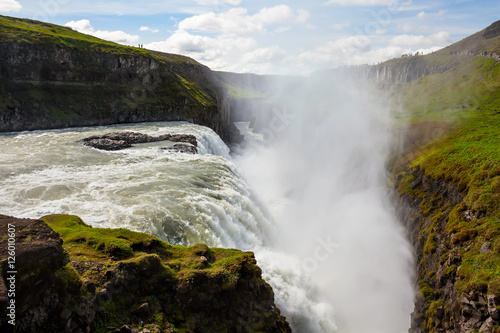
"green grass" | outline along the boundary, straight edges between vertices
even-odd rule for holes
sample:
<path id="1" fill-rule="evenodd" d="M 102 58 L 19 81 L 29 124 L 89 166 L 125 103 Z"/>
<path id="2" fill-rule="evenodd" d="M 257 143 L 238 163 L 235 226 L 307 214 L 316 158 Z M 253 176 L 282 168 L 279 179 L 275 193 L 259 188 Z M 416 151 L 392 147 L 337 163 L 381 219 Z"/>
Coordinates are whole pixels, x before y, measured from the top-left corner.
<path id="1" fill-rule="evenodd" d="M 77 32 L 70 28 L 32 20 L 15 18 L 4 16 L 0 16 L 0 42 L 10 42 L 34 44 L 52 44 L 63 47 L 76 48 L 81 50 L 106 52 L 110 53 L 152 56 L 147 50 L 136 47 L 130 47 L 107 41 L 88 35 Z"/>
<path id="2" fill-rule="evenodd" d="M 64 242 L 64 247 L 69 253 L 73 260 L 77 260 L 115 263 L 124 260 L 141 260 L 146 255 L 159 255 L 164 265 L 170 269 L 179 277 L 189 276 L 198 271 L 209 273 L 213 276 L 220 274 L 225 276 L 235 274 L 239 265 L 252 253 L 231 249 L 209 248 L 203 244 L 199 244 L 189 247 L 171 245 L 155 237 L 150 235 L 121 228 L 117 229 L 99 228 L 94 228 L 84 223 L 78 216 L 64 215 L 51 215 L 40 218 L 60 235 Z M 206 260 L 202 259 L 202 255 Z"/>
<path id="3" fill-rule="evenodd" d="M 430 121 L 438 121 L 458 123 L 466 119 L 478 108 L 486 104 L 494 104 L 499 105 L 496 97 L 500 92 L 500 81 L 497 79 L 500 73 L 500 64 L 490 58 L 445 56 L 441 55 L 429 55 L 427 66 L 449 68 L 445 72 L 426 76 L 406 84 L 397 86 L 392 92 L 392 102 L 391 109 L 397 118 L 405 122 Z"/>
<path id="4" fill-rule="evenodd" d="M 195 83 L 192 83 L 188 81 L 181 76 L 177 75 L 182 85 L 194 99 L 196 99 L 201 105 L 205 106 L 214 105 L 214 103 L 212 99 L 205 93 L 200 89 L 198 87 Z"/>
<path id="5" fill-rule="evenodd" d="M 232 249 L 210 248 L 201 243 L 190 247 L 171 245 L 151 235 L 122 229 L 94 228 L 86 224 L 78 216 L 64 215 L 51 215 L 40 218 L 60 235 L 64 242 L 63 246 L 69 253 L 70 263 L 56 273 L 61 292 L 71 291 L 78 295 L 77 289 L 91 297 L 93 293 L 84 291 L 90 280 L 98 291 L 107 287 L 108 273 L 112 271 L 121 272 L 130 277 L 140 276 L 145 286 L 138 285 L 130 288 L 130 292 L 115 294 L 113 298 L 102 303 L 93 328 L 94 332 L 107 332 L 107 326 L 120 326 L 131 317 L 131 311 L 147 301 L 154 305 L 155 312 L 150 316 L 155 319 L 154 323 L 166 329 L 175 323 L 175 332 L 184 332 L 187 327 L 182 326 L 190 320 L 189 315 L 200 315 L 195 313 L 182 313 L 183 304 L 171 303 L 167 312 L 159 303 L 171 302 L 176 297 L 196 288 L 196 293 L 209 296 L 214 293 L 234 292 L 240 280 L 242 273 L 253 278 L 254 285 L 265 284 L 260 278 L 261 270 L 256 266 L 252 253 Z M 142 294 L 139 290 L 150 284 L 160 287 L 155 294 Z M 144 272 L 148 272 L 145 280 Z M 130 323 L 136 326 L 140 323 Z"/>

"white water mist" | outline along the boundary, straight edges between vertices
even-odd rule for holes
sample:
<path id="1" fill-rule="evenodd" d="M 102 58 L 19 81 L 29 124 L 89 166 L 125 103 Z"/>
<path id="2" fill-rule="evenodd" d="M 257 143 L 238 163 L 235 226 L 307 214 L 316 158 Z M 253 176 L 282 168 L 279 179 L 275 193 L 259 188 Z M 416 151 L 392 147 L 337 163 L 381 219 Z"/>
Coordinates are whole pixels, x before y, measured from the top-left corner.
<path id="1" fill-rule="evenodd" d="M 390 143 L 387 109 L 380 106 L 370 89 L 345 78 L 339 79 L 315 77 L 305 81 L 302 85 L 276 92 L 272 97 L 276 106 L 275 110 L 269 109 L 268 122 L 259 128 L 268 144 L 260 144 L 253 133 L 247 133 L 247 147 L 238 159 L 238 164 L 255 191 L 262 196 L 272 211 L 279 229 L 273 249 L 296 259 L 295 266 L 309 285 L 309 298 L 315 299 L 316 313 L 320 312 L 334 323 L 339 333 L 405 333 L 409 326 L 409 316 L 413 307 L 412 254 L 403 229 L 399 224 L 387 195 L 385 161 Z M 305 324 L 300 312 L 302 298 L 294 299 L 283 290 L 277 290 L 278 303 L 294 326 L 295 332 L 331 332 L 333 325 L 312 327 L 310 323 Z M 296 275 L 291 277 L 288 285 L 295 283 Z"/>

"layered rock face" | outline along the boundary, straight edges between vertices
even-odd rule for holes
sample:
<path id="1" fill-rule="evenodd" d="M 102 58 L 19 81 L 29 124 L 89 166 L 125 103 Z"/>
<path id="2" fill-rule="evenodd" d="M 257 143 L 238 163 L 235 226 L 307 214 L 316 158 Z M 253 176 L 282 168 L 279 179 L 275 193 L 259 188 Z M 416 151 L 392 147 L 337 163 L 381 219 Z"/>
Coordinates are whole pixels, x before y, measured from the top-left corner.
<path id="1" fill-rule="evenodd" d="M 78 217 L 57 215 L 43 218 L 50 226 L 58 230 L 65 240 L 64 249 L 61 237 L 42 220 L 31 220 L 0 216 L 0 228 L 6 231 L 9 227 L 14 229 L 16 266 L 15 283 L 15 295 L 9 294 L 10 283 L 4 283 L 9 280 L 8 239 L 3 237 L 0 241 L 0 263 L 2 270 L 0 289 L 0 331 L 5 332 L 14 331 L 10 320 L 15 320 L 16 332 L 243 332 L 291 332 L 289 325 L 274 304 L 274 295 L 271 288 L 261 277 L 261 272 L 252 253 L 235 250 L 211 249 L 201 243 L 189 248 L 174 247 L 151 236 L 122 229 L 95 229 L 85 225 Z M 15 299 L 15 316 L 11 318 L 7 307 L 11 299 Z"/>
<path id="2" fill-rule="evenodd" d="M 68 28 L 36 21 L 0 16 L 0 132 L 85 126 L 151 121 L 167 121 L 182 120 L 210 127 L 228 143 L 235 132 L 234 124 L 230 122 L 229 105 L 223 88 L 215 74 L 207 67 L 187 57 L 124 46 L 75 32 Z"/>
<path id="3" fill-rule="evenodd" d="M 224 105 L 223 93 L 217 86 L 214 77 L 209 69 L 189 59 L 184 59 L 179 65 L 170 59 L 169 55 L 121 54 L 77 49 L 49 43 L 38 44 L 18 42 L 0 43 L 0 62 L 1 104 L 0 131 L 13 131 L 134 122 L 184 120 L 210 127 L 221 135 L 229 125 L 228 109 Z"/>

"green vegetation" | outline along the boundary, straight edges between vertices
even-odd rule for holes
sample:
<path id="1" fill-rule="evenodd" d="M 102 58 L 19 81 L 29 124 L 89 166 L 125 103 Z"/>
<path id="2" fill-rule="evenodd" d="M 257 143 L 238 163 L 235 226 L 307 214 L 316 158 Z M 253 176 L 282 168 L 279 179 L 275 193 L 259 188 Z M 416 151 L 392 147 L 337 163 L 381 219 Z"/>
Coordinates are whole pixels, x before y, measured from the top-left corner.
<path id="1" fill-rule="evenodd" d="M 197 85 L 188 81 L 179 75 L 177 75 L 183 87 L 188 91 L 190 95 L 198 101 L 201 105 L 206 106 L 212 105 L 214 104 L 213 100 L 210 97 L 197 87 Z"/>
<path id="2" fill-rule="evenodd" d="M 440 121 L 458 124 L 465 120 L 478 108 L 487 105 L 500 107 L 500 102 L 494 96 L 500 92 L 500 83 L 497 78 L 500 74 L 500 66 L 494 59 L 468 56 L 459 57 L 448 55 L 430 55 L 425 57 L 425 65 L 430 67 L 447 69 L 443 73 L 426 76 L 406 84 L 398 86 L 390 93 L 393 97 L 391 108 L 398 119 L 411 122 L 424 121 Z"/>
<path id="3" fill-rule="evenodd" d="M 172 329 L 176 332 L 184 332 L 193 325 L 199 325 L 206 320 L 205 327 L 221 327 L 218 331 L 223 332 L 227 331 L 224 321 L 209 324 L 210 318 L 222 318 L 226 315 L 214 311 L 238 307 L 245 313 L 257 309 L 264 314 L 268 309 L 263 305 L 253 304 L 253 298 L 246 289 L 251 284 L 252 290 L 272 294 L 270 287 L 261 279 L 261 271 L 256 264 L 252 253 L 231 249 L 209 248 L 202 243 L 189 247 L 171 245 L 153 236 L 120 228 L 116 229 L 94 228 L 86 224 L 78 216 L 62 215 L 50 215 L 42 218 L 50 227 L 60 235 L 64 242 L 63 246 L 69 253 L 70 263 L 56 272 L 57 284 L 60 293 L 84 294 L 90 301 L 97 295 L 107 295 L 98 299 L 99 310 L 96 314 L 93 331 L 98 332 L 108 332 L 107 326 L 119 327 L 128 322 L 133 326 L 156 327 L 166 330 Z M 264 320 L 252 324 L 252 331 L 259 331 L 271 327 Z M 76 310 L 80 297 L 69 298 L 67 307 Z M 144 313 L 140 313 L 140 307 L 147 303 L 148 310 Z M 266 320 L 277 320 L 273 316 L 265 314 Z M 201 311 L 201 304 L 209 307 Z M 143 325 L 139 319 L 144 319 Z"/>
<path id="4" fill-rule="evenodd" d="M 69 28 L 31 20 L 0 16 L 0 38 L 6 57 L 2 60 L 7 69 L 0 86 L 0 111 L 6 113 L 0 125 L 0 130 L 9 131 L 93 125 L 111 124 L 127 122 L 184 120 L 219 129 L 221 120 L 217 108 L 217 89 L 211 83 L 214 79 L 210 70 L 192 59 L 179 55 L 162 53 L 118 44 L 77 32 Z M 28 63 L 9 62 L 16 57 L 30 59 Z M 48 57 L 44 62 L 35 58 L 40 54 Z M 14 114 L 22 114 L 22 119 L 15 118 Z"/>
<path id="5" fill-rule="evenodd" d="M 32 20 L 15 18 L 12 17 L 0 16 L 0 43 L 10 42 L 34 44 L 49 44 L 62 47 L 76 48 L 80 50 L 104 52 L 118 54 L 141 55 L 152 56 L 147 50 L 134 47 L 128 47 L 112 42 L 107 41 L 88 35 L 77 32 L 70 28 Z"/>
<path id="6" fill-rule="evenodd" d="M 199 244 L 189 247 L 171 245 L 153 236 L 121 228 L 117 229 L 94 228 L 84 223 L 78 216 L 62 215 L 50 215 L 42 218 L 53 230 L 59 233 L 64 242 L 64 247 L 73 259 L 106 262 L 108 266 L 113 265 L 120 261 L 127 260 L 139 260 L 143 257 L 152 254 L 159 256 L 164 265 L 176 273 L 176 277 L 188 277 L 201 270 L 214 276 L 219 274 L 225 278 L 235 273 L 234 266 L 240 261 L 248 257 L 249 253 L 239 251 L 241 250 L 210 248 L 203 244 Z"/>
<path id="7" fill-rule="evenodd" d="M 396 126 L 404 129 L 401 136 L 407 140 L 399 159 L 395 159 L 392 165 L 395 178 L 395 187 L 404 200 L 419 211 L 413 236 L 418 242 L 418 275 L 421 303 L 423 307 L 421 328 L 428 332 L 453 329 L 461 314 L 453 311 L 460 303 L 458 299 L 453 300 L 446 283 L 451 282 L 458 298 L 464 295 L 469 298 L 481 295 L 485 299 L 487 294 L 500 295 L 500 62 L 490 58 L 467 55 L 450 55 L 461 50 L 460 45 L 467 45 L 467 50 L 500 50 L 500 38 L 496 37 L 483 43 L 475 34 L 475 41 L 465 40 L 432 55 L 410 59 L 393 59 L 394 64 L 407 61 L 421 62 L 437 70 L 438 74 L 428 75 L 409 83 L 396 86 L 390 90 L 391 100 L 390 106 L 395 117 Z"/>

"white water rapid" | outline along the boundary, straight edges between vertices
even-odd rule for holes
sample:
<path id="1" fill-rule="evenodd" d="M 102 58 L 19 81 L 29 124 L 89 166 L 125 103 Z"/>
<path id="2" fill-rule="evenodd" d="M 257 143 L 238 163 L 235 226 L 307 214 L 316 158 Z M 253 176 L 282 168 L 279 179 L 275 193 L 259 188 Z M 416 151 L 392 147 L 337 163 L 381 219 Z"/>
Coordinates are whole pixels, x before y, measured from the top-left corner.
<path id="1" fill-rule="evenodd" d="M 411 256 L 402 228 L 398 225 L 385 191 L 383 162 L 389 144 L 381 112 L 365 98 L 315 87 L 295 94 L 286 104 L 288 114 L 280 118 L 286 126 L 271 127 L 274 139 L 267 145 L 244 124 L 239 124 L 250 144 L 235 158 L 229 157 L 229 149 L 211 129 L 182 122 L 130 124 L 100 127 L 0 134 L 0 214 L 34 218 L 53 213 L 75 214 L 94 227 L 122 227 L 153 234 L 174 244 L 192 245 L 199 242 L 218 247 L 228 247 L 254 251 L 265 278 L 273 287 L 278 305 L 296 332 L 383 333 L 401 333 L 408 329 L 413 296 L 410 273 Z M 134 131 L 156 136 L 168 133 L 192 134 L 197 137 L 200 155 L 167 152 L 160 149 L 169 143 L 163 142 L 136 145 L 132 148 L 111 152 L 87 148 L 80 142 L 83 138 L 115 131 Z"/>

